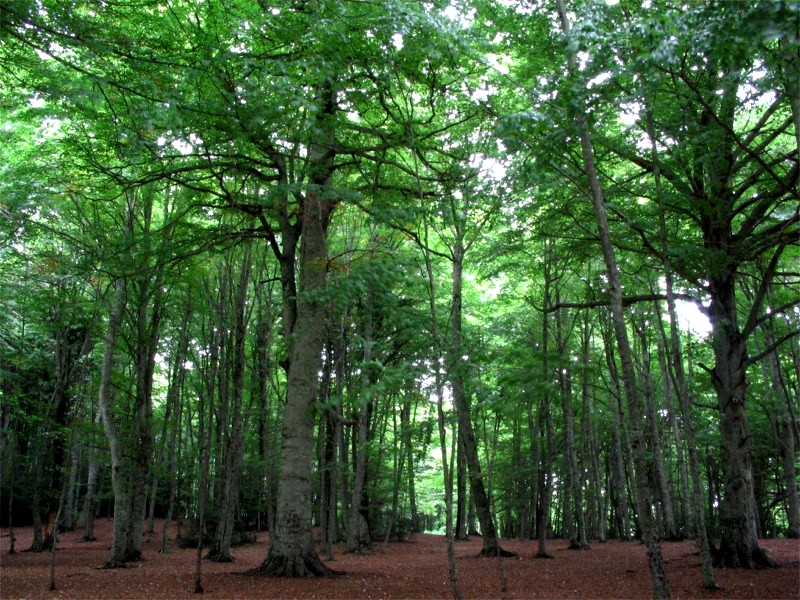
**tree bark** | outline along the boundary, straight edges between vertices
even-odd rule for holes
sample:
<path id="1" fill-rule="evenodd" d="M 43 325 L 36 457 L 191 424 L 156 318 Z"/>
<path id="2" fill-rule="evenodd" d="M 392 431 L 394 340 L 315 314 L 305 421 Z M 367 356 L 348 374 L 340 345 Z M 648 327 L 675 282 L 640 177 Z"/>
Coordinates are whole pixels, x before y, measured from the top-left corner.
<path id="1" fill-rule="evenodd" d="M 276 525 L 267 557 L 258 570 L 262 575 L 299 577 L 328 575 L 333 572 L 321 562 L 314 548 L 311 533 L 312 502 L 311 497 L 311 480 L 314 444 L 314 416 L 325 320 L 325 307 L 318 295 L 325 289 L 328 257 L 327 231 L 335 204 L 331 188 L 334 165 L 334 139 L 331 121 L 336 110 L 335 95 L 330 82 L 323 82 L 318 89 L 319 110 L 316 125 L 322 137 L 310 145 L 308 153 L 310 184 L 304 195 L 302 210 L 302 244 L 300 254 L 300 280 L 296 316 L 287 341 L 289 348 L 287 379 L 287 397 L 284 418 L 281 467 L 279 474 Z"/>
<path id="2" fill-rule="evenodd" d="M 645 322 L 637 326 L 641 346 L 642 374 L 644 381 L 644 401 L 645 417 L 650 427 L 650 449 L 652 456 L 652 463 L 662 510 L 665 531 L 667 539 L 675 540 L 679 537 L 675 520 L 673 504 L 665 469 L 660 437 L 661 433 L 659 428 L 655 402 L 655 387 L 651 374 L 651 358 L 649 348 L 649 341 L 645 328 L 649 327 L 649 323 Z"/>
<path id="3" fill-rule="evenodd" d="M 365 320 L 363 334 L 364 345 L 363 354 L 363 364 L 361 368 L 361 392 L 357 423 L 357 442 L 354 449 L 354 457 L 355 463 L 353 488 L 351 499 L 346 539 L 346 548 L 348 552 L 358 552 L 367 541 L 364 534 L 362 525 L 363 517 L 362 512 L 367 470 L 367 454 L 369 438 L 369 418 L 371 405 L 374 400 L 371 396 L 371 386 L 373 382 L 370 374 L 372 357 L 373 333 L 373 320 L 372 309 L 373 301 L 372 292 L 368 290 L 364 314 Z"/>
<path id="4" fill-rule="evenodd" d="M 126 566 L 126 554 L 130 509 L 130 495 L 128 487 L 128 476 L 125 470 L 124 457 L 118 427 L 112 411 L 111 399 L 112 391 L 113 358 L 125 307 L 126 285 L 124 278 L 119 278 L 116 282 L 105 338 L 101 369 L 101 377 L 98 393 L 98 409 L 109 445 L 111 458 L 111 475 L 114 498 L 114 527 L 110 555 L 105 567 L 116 568 Z"/>
<path id="5" fill-rule="evenodd" d="M 630 348 L 622 299 L 622 290 L 619 270 L 608 224 L 604 194 L 595 166 L 589 124 L 585 113 L 578 109 L 575 114 L 579 127 L 583 161 L 591 192 L 591 199 L 595 214 L 608 281 L 610 304 L 613 326 L 621 361 L 625 396 L 629 415 L 636 484 L 635 488 L 641 531 L 647 550 L 648 565 L 655 598 L 669 598 L 669 590 L 664 562 L 651 511 L 651 496 L 647 478 L 647 464 L 640 401 Z M 565 35 L 570 35 L 570 26 L 563 0 L 556 0 L 560 21 Z M 568 54 L 569 71 L 573 76 L 578 72 L 575 54 L 571 50 Z"/>
<path id="6" fill-rule="evenodd" d="M 471 493 L 474 501 L 481 531 L 482 543 L 481 556 L 492 557 L 502 554 L 508 556 L 515 555 L 500 548 L 496 529 L 488 496 L 485 487 L 478 454 L 477 442 L 472 425 L 470 402 L 464 385 L 465 367 L 461 342 L 462 294 L 462 282 L 464 247 L 459 239 L 453 246 L 453 269 L 452 314 L 449 376 L 458 422 L 458 435 L 463 444 L 469 475 Z"/>
<path id="7" fill-rule="evenodd" d="M 753 499 L 752 444 L 745 407 L 746 387 L 746 348 L 745 341 L 739 330 L 733 273 L 711 272 L 709 279 L 710 297 L 710 318 L 712 325 L 712 344 L 715 358 L 712 379 L 719 403 L 722 471 L 724 490 L 720 511 L 721 538 L 720 547 L 714 560 L 715 567 L 758 568 L 777 566 L 759 545 Z"/>

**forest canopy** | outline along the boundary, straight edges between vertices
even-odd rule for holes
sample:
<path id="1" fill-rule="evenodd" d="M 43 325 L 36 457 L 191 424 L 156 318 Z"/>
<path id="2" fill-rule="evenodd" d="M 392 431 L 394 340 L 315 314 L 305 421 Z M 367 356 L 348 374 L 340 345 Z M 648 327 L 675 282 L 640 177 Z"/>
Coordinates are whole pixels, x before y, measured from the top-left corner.
<path id="1" fill-rule="evenodd" d="M 142 534 L 159 517 L 192 523 L 186 538 L 216 560 L 231 561 L 231 547 L 253 528 L 271 532 L 260 573 L 285 576 L 328 575 L 330 545 L 344 540 L 348 551 L 423 531 L 445 532 L 451 541 L 480 533 L 484 556 L 502 554 L 502 538 L 538 539 L 542 556 L 554 535 L 586 548 L 592 540 L 639 538 L 646 543 L 655 597 L 668 597 L 659 540 L 693 538 L 700 545 L 704 586 L 713 587 L 713 567 L 773 567 L 758 539 L 800 536 L 797 477 L 800 424 L 800 6 L 792 0 L 742 2 L 465 0 L 206 0 L 6 0 L 0 8 L 0 520 L 5 525 L 34 524 L 34 551 L 52 546 L 54 529 L 84 528 L 90 540 L 95 515 L 115 517 L 108 567 L 142 559 Z M 319 548 L 312 543 L 311 526 L 323 532 Z"/>

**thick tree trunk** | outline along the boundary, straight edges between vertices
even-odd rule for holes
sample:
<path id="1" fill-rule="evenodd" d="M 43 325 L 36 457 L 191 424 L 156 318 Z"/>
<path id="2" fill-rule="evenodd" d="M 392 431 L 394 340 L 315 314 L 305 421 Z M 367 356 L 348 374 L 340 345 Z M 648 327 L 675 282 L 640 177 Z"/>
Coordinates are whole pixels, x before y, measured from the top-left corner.
<path id="1" fill-rule="evenodd" d="M 710 318 L 713 328 L 712 339 L 715 361 L 712 376 L 720 410 L 720 441 L 724 490 L 720 511 L 721 537 L 719 550 L 714 560 L 715 566 L 739 568 L 759 568 L 776 566 L 759 544 L 758 540 L 753 499 L 752 442 L 749 432 L 745 407 L 746 385 L 746 346 L 738 327 L 733 273 L 712 273 L 709 279 L 710 303 Z"/>
<path id="2" fill-rule="evenodd" d="M 323 304 L 307 295 L 325 287 L 325 265 L 327 261 L 327 244 L 326 240 L 327 218 L 330 211 L 329 202 L 322 200 L 316 191 L 308 191 L 306 200 L 301 265 L 301 296 L 298 300 L 298 312 L 293 334 L 287 385 L 287 401 L 285 410 L 281 468 L 279 477 L 276 525 L 267 558 L 258 569 L 261 573 L 273 576 L 299 577 L 328 575 L 332 572 L 320 560 L 314 548 L 311 533 L 311 476 L 313 457 L 314 410 L 325 314 Z"/>
<path id="3" fill-rule="evenodd" d="M 281 465 L 278 483 L 276 524 L 268 555 L 257 571 L 265 575 L 295 577 L 330 575 L 332 571 L 321 562 L 314 548 L 311 532 L 312 516 L 311 481 L 314 447 L 315 403 L 317 399 L 318 375 L 320 369 L 325 319 L 325 307 L 318 294 L 325 289 L 328 257 L 327 230 L 335 204 L 330 187 L 334 168 L 333 133 L 330 129 L 336 107 L 334 94 L 330 82 L 321 84 L 318 95 L 321 106 L 316 124 L 323 139 L 309 148 L 310 185 L 303 200 L 302 221 L 302 241 L 300 263 L 300 282 L 296 315 L 287 343 L 289 347 L 287 382 L 287 397 L 284 416 Z"/>

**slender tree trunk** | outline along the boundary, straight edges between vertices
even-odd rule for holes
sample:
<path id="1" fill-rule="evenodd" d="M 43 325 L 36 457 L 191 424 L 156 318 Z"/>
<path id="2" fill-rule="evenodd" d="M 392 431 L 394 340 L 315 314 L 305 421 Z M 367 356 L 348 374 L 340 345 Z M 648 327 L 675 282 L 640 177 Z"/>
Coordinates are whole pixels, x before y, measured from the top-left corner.
<path id="1" fill-rule="evenodd" d="M 448 465 L 448 456 L 446 440 L 445 417 L 442 404 L 444 392 L 441 377 L 437 372 L 437 410 L 440 446 L 440 450 L 442 457 L 442 466 L 445 485 L 445 532 L 447 543 L 448 571 L 451 590 L 454 600 L 461 600 L 462 596 L 458 584 L 454 545 L 453 508 L 453 485 L 452 462 Z"/>
<path id="2" fill-rule="evenodd" d="M 470 501 L 470 495 L 467 491 L 467 469 L 464 446 L 462 436 L 458 435 L 458 439 L 456 455 L 456 514 L 455 531 L 454 535 L 456 540 L 468 540 L 467 523 L 467 517 Z"/>
<path id="3" fill-rule="evenodd" d="M 621 391 L 611 341 L 606 341 L 606 358 L 612 386 L 612 400 L 613 428 L 612 479 L 613 498 L 615 506 L 617 532 L 620 539 L 625 540 L 630 538 L 631 530 L 629 506 L 626 488 L 626 475 L 625 464 L 628 446 L 623 434 L 621 408 Z"/>
<path id="4" fill-rule="evenodd" d="M 657 338 L 659 370 L 664 376 L 664 403 L 670 428 L 674 441 L 676 456 L 680 478 L 680 495 L 683 500 L 680 504 L 680 523 L 677 527 L 679 536 L 683 537 L 687 524 L 693 521 L 691 495 L 689 488 L 689 478 L 684 449 L 684 439 L 678 419 L 674 399 L 674 386 L 667 359 L 668 353 L 668 346 L 660 307 L 657 302 L 655 309 L 658 316 L 658 328 L 659 334 Z"/>
<path id="5" fill-rule="evenodd" d="M 199 422 L 198 433 L 198 447 L 200 454 L 200 469 L 198 485 L 198 502 L 196 519 L 197 545 L 195 552 L 194 575 L 194 593 L 198 594 L 204 591 L 202 584 L 202 553 L 205 536 L 205 522 L 208 499 L 209 476 L 214 414 L 215 396 L 215 386 L 219 364 L 219 349 L 221 345 L 222 329 L 221 325 L 218 321 L 217 326 L 212 328 L 209 356 L 209 366 L 207 375 L 205 395 L 205 402 L 201 399 L 198 409 Z"/>
<path id="6" fill-rule="evenodd" d="M 186 377 L 186 369 L 185 365 L 188 354 L 189 344 L 189 322 L 193 311 L 192 302 L 192 295 L 190 291 L 186 296 L 178 343 L 172 365 L 172 373 L 167 394 L 167 412 L 173 414 L 173 423 L 169 432 L 168 455 L 169 481 L 168 502 L 166 516 L 162 529 L 160 553 L 164 554 L 169 553 L 168 533 L 173 517 L 178 484 L 178 451 L 181 441 L 183 410 L 183 389 Z"/>
<path id="7" fill-rule="evenodd" d="M 70 467 L 66 491 L 65 504 L 61 520 L 61 527 L 62 531 L 71 531 L 75 529 L 76 513 L 75 507 L 78 484 L 78 475 L 81 459 L 81 447 L 76 441 L 71 449 Z"/>
<path id="8" fill-rule="evenodd" d="M 673 504 L 666 473 L 660 439 L 661 435 L 659 427 L 655 403 L 655 387 L 651 374 L 651 359 L 648 345 L 649 341 L 645 329 L 650 323 L 645 323 L 637 327 L 641 346 L 642 372 L 642 378 L 644 382 L 644 415 L 650 427 L 650 448 L 654 473 L 661 503 L 665 531 L 668 539 L 675 540 L 679 538 L 675 521 Z"/>
<path id="9" fill-rule="evenodd" d="M 458 434 L 464 445 L 465 456 L 469 472 L 470 487 L 480 525 L 482 540 L 481 556 L 494 557 L 499 553 L 509 556 L 515 555 L 499 548 L 498 538 L 488 496 L 486 491 L 478 454 L 477 442 L 472 425 L 470 403 L 464 384 L 465 367 L 461 345 L 462 292 L 462 281 L 464 248 L 459 240 L 453 246 L 453 270 L 452 315 L 449 378 L 452 388 L 453 400 L 458 420 Z"/>
<path id="10" fill-rule="evenodd" d="M 572 394 L 572 381 L 569 367 L 560 370 L 559 381 L 561 390 L 562 408 L 564 419 L 564 427 L 566 462 L 565 482 L 566 494 L 564 500 L 564 537 L 570 541 L 570 549 L 589 549 L 586 533 L 586 525 L 583 501 L 583 483 L 579 479 L 576 446 L 574 412 Z M 568 356 L 567 347 L 567 341 L 563 333 L 563 311 L 559 310 L 557 316 L 557 344 L 560 356 Z"/>
<path id="11" fill-rule="evenodd" d="M 778 453 L 782 468 L 781 479 L 786 494 L 787 530 L 787 538 L 800 538 L 800 499 L 798 492 L 797 476 L 795 462 L 797 456 L 795 439 L 797 435 L 797 426 L 793 416 L 791 395 L 782 373 L 779 357 L 777 350 L 773 350 L 768 355 L 769 376 L 775 396 L 779 403 L 776 409 L 776 432 L 778 440 Z M 774 322 L 770 321 L 769 325 L 764 327 L 766 335 L 766 344 L 775 344 L 775 339 L 770 327 Z"/>
<path id="12" fill-rule="evenodd" d="M 784 404 L 779 427 L 781 433 L 780 448 L 780 453 L 783 472 L 783 482 L 786 489 L 787 499 L 787 518 L 788 524 L 787 537 L 796 539 L 800 537 L 800 500 L 798 496 L 797 472 L 795 466 L 795 459 L 797 455 L 795 447 L 796 425 L 788 408 L 788 404 Z"/>
<path id="13" fill-rule="evenodd" d="M 77 526 L 84 529 L 83 541 L 95 541 L 94 528 L 94 521 L 96 506 L 96 500 L 97 480 L 99 468 L 99 463 L 96 454 L 94 450 L 90 450 L 88 464 L 86 491 L 84 496 L 82 508 Z M 100 416 L 98 411 L 97 419 L 99 422 Z"/>
<path id="14" fill-rule="evenodd" d="M 104 344 L 104 348 L 101 367 L 101 377 L 98 393 L 98 409 L 109 445 L 111 457 L 111 475 L 114 498 L 114 529 L 110 555 L 105 567 L 114 568 L 126 566 L 126 554 L 130 509 L 130 493 L 128 487 L 128 475 L 125 471 L 125 466 L 122 445 L 117 424 L 112 411 L 112 388 L 113 358 L 125 307 L 126 283 L 122 277 L 116 281 Z"/>
<path id="15" fill-rule="evenodd" d="M 16 484 L 17 450 L 16 436 L 13 430 L 9 431 L 9 427 L 11 423 L 10 411 L 6 402 L 0 409 L 2 412 L 2 428 L 0 431 L 0 453 L 2 453 L 2 463 L 4 467 L 3 476 L 5 476 L 5 468 L 8 472 L 7 516 L 9 544 L 8 545 L 8 554 L 12 555 L 16 553 L 15 544 L 16 540 L 14 528 L 14 518 L 13 504 Z M 2 476 L 0 476 L 0 481 L 3 481 Z"/>
<path id="16" fill-rule="evenodd" d="M 696 447 L 688 383 L 684 366 L 674 291 L 673 272 L 667 239 L 666 216 L 662 191 L 660 163 L 655 136 L 655 129 L 652 113 L 649 109 L 646 115 L 647 130 L 652 146 L 651 154 L 654 166 L 654 177 L 659 208 L 659 233 L 661 250 L 664 258 L 664 274 L 668 313 L 670 322 L 669 341 L 664 340 L 664 346 L 669 349 L 671 370 L 670 375 L 674 379 L 683 428 L 686 439 L 687 451 L 692 482 L 691 501 L 692 510 L 688 511 L 692 516 L 695 539 L 700 552 L 703 587 L 708 590 L 717 588 L 714 577 L 712 560 L 706 527 L 703 499 L 703 487 L 700 475 L 700 465 Z M 661 320 L 661 312 L 656 310 Z M 660 331 L 665 331 L 662 323 Z"/>
<path id="17" fill-rule="evenodd" d="M 418 512 L 415 487 L 414 456 L 413 434 L 412 423 L 416 422 L 417 399 L 412 400 L 408 398 L 413 389 L 413 383 L 409 383 L 409 389 L 407 389 L 403 409 L 401 412 L 401 429 L 403 433 L 403 441 L 406 454 L 408 495 L 410 515 L 410 531 L 415 534 L 421 530 L 420 518 Z"/>
<path id="18" fill-rule="evenodd" d="M 602 488 L 602 478 L 600 466 L 600 446 L 597 428 L 593 424 L 594 420 L 591 414 L 588 417 L 589 429 L 588 434 L 591 441 L 592 479 L 596 498 L 597 510 L 597 538 L 600 543 L 605 543 L 607 535 L 607 500 Z M 597 400 L 595 397 L 594 402 L 594 413 L 598 413 L 596 404 Z"/>
<path id="19" fill-rule="evenodd" d="M 271 533 L 274 529 L 274 512 L 272 451 L 270 413 L 270 405 L 268 393 L 268 386 L 271 375 L 270 370 L 272 338 L 272 326 L 270 316 L 272 312 L 272 296 L 270 288 L 266 300 L 257 286 L 258 320 L 256 325 L 254 359 L 255 387 L 258 400 L 259 430 L 259 456 L 263 466 L 263 494 L 266 511 L 266 526 Z M 265 315 L 265 303 L 268 308 Z"/>
<path id="20" fill-rule="evenodd" d="M 541 464 L 539 470 L 539 497 L 537 507 L 537 531 L 538 541 L 536 558 L 549 559 L 554 557 L 547 552 L 547 539 L 550 527 L 550 518 L 552 495 L 552 470 L 554 446 L 554 438 L 553 425 L 550 405 L 551 401 L 549 390 L 545 389 L 537 416 L 544 429 L 540 428 L 540 439 L 536 441 L 540 448 Z M 548 311 L 551 307 L 551 287 L 553 279 L 551 271 L 553 258 L 552 243 L 546 240 L 544 250 L 544 269 L 543 276 L 544 280 L 542 328 L 542 372 L 541 376 L 543 381 L 550 381 L 553 376 L 548 357 L 549 351 L 549 336 Z"/>
<path id="21" fill-rule="evenodd" d="M 249 282 L 252 264 L 250 248 L 246 247 L 243 254 L 238 284 L 233 290 L 233 296 L 230 300 L 233 315 L 232 334 L 230 338 L 232 359 L 230 363 L 232 390 L 232 404 L 230 414 L 230 430 L 225 432 L 225 442 L 223 462 L 222 486 L 215 539 L 207 557 L 217 562 L 229 562 L 233 560 L 230 551 L 239 497 L 239 475 L 244 449 L 244 427 L 243 404 L 246 360 L 245 351 L 247 328 L 249 317 L 246 307 Z M 233 278 L 230 256 L 225 277 Z M 228 304 L 228 299 L 223 299 L 224 304 Z"/>
<path id="22" fill-rule="evenodd" d="M 354 481 L 348 518 L 348 523 L 346 541 L 346 548 L 348 552 L 358 552 L 367 540 L 362 526 L 363 518 L 362 512 L 367 470 L 367 455 L 369 436 L 369 421 L 370 407 L 374 400 L 371 396 L 370 362 L 372 361 L 373 327 L 372 305 L 373 303 L 372 292 L 368 290 L 365 311 L 365 321 L 363 334 L 364 344 L 363 365 L 361 371 L 361 405 L 358 412 L 357 429 L 357 442 L 354 449 L 355 464 Z"/>
<path id="23" fill-rule="evenodd" d="M 450 587 L 454 600 L 461 600 L 462 596 L 458 584 L 454 544 L 453 503 L 453 482 L 452 463 L 448 463 L 448 458 L 446 438 L 446 420 L 443 407 L 444 383 L 439 363 L 442 341 L 439 334 L 438 316 L 436 305 L 436 289 L 430 250 L 428 242 L 428 223 L 426 218 L 424 222 L 424 242 L 421 246 L 423 250 L 430 316 L 430 330 L 434 351 L 432 363 L 434 374 L 438 431 L 445 491 L 445 534 L 447 546 L 448 570 Z"/>
<path id="24" fill-rule="evenodd" d="M 604 194 L 596 171 L 588 121 L 585 113 L 578 109 L 575 116 L 579 125 L 583 161 L 591 192 L 591 198 L 596 218 L 608 281 L 610 306 L 615 335 L 621 360 L 626 403 L 629 414 L 636 483 L 635 489 L 641 530 L 646 547 L 654 598 L 669 598 L 669 590 L 664 562 L 651 511 L 650 491 L 647 479 L 647 463 L 639 396 L 629 343 L 622 298 L 622 288 L 607 218 Z M 563 0 L 555 0 L 565 36 L 570 34 L 570 26 Z M 574 76 L 578 72 L 575 54 L 571 51 L 568 55 L 569 71 Z"/>
<path id="25" fill-rule="evenodd" d="M 402 484 L 405 458 L 406 454 L 404 446 L 401 441 L 400 447 L 395 446 L 393 458 L 394 475 L 391 512 L 387 522 L 384 540 L 382 550 L 385 553 L 388 547 L 388 543 L 397 522 L 397 517 L 399 505 L 400 488 Z M 398 439 L 403 440 L 405 433 L 403 430 L 405 420 L 402 415 L 405 411 L 406 404 L 410 407 L 410 403 L 405 403 L 401 409 L 401 424 L 398 431 L 397 418 L 397 411 L 392 411 L 393 431 L 393 439 Z M 401 542 L 405 532 L 403 528 L 397 528 L 397 536 Z"/>

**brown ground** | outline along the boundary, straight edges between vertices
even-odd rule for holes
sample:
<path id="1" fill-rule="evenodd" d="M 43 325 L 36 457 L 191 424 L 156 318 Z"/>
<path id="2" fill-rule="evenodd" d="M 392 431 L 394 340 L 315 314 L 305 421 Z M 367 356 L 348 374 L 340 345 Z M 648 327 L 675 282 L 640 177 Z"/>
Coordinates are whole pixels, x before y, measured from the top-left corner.
<path id="1" fill-rule="evenodd" d="M 451 598 L 446 569 L 446 547 L 442 536 L 417 535 L 412 542 L 390 543 L 385 554 L 378 548 L 366 555 L 346 555 L 341 546 L 336 547 L 331 567 L 344 574 L 334 578 L 297 580 L 274 579 L 242 574 L 260 564 L 266 554 L 266 535 L 261 534 L 257 543 L 234 549 L 235 564 L 203 563 L 203 584 L 208 598 Z M 106 559 L 110 542 L 110 521 L 97 522 L 98 542 L 81 543 L 79 532 L 61 534 L 56 561 L 56 591 L 47 591 L 50 553 L 18 552 L 30 546 L 31 529 L 16 530 L 18 554 L 8 555 L 8 532 L 3 530 L 0 539 L 0 599 L 23 598 L 140 598 L 148 600 L 197 597 L 193 593 L 194 550 L 177 550 L 167 555 L 158 555 L 159 534 L 144 546 L 145 560 L 127 569 L 111 570 L 98 569 Z M 644 547 L 635 542 L 594 544 L 590 551 L 569 551 L 563 541 L 550 541 L 549 549 L 555 560 L 535 560 L 536 542 L 505 540 L 504 547 L 518 553 L 520 557 L 503 559 L 509 588 L 503 593 L 498 560 L 477 558 L 480 544 L 477 538 L 456 544 L 459 585 L 464 598 L 651 598 Z M 800 598 L 800 542 L 789 540 L 763 540 L 763 545 L 782 568 L 762 571 L 720 570 L 715 574 L 722 589 L 708 592 L 700 588 L 699 557 L 692 542 L 667 543 L 663 546 L 673 598 L 734 599 L 755 598 L 759 599 Z"/>

